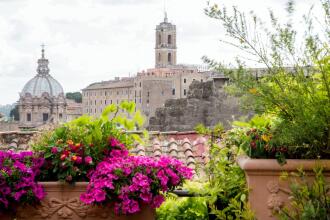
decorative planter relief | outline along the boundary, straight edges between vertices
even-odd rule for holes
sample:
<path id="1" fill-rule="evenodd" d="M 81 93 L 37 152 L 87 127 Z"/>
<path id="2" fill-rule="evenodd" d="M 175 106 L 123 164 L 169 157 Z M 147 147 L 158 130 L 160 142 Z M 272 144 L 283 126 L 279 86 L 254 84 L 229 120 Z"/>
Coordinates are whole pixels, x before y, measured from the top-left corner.
<path id="1" fill-rule="evenodd" d="M 251 159 L 247 157 L 242 157 L 238 159 L 239 166 L 245 171 L 249 192 L 249 202 L 252 209 L 255 212 L 257 219 L 266 220 L 272 220 L 277 218 L 272 215 L 272 210 L 278 210 L 286 204 L 288 204 L 290 191 L 287 181 L 280 181 L 280 176 L 282 171 L 291 172 L 296 172 L 298 168 L 303 168 L 307 175 L 313 180 L 313 168 L 317 165 L 321 165 L 324 169 L 324 173 L 326 180 L 330 181 L 330 160 L 294 160 L 288 159 L 286 164 L 282 166 L 274 159 Z"/>
<path id="2" fill-rule="evenodd" d="M 145 206 L 139 214 L 116 216 L 113 211 L 113 207 L 107 206 L 89 206 L 81 202 L 79 198 L 81 193 L 85 192 L 88 183 L 82 182 L 75 183 L 75 185 L 70 185 L 58 182 L 43 182 L 42 184 L 45 188 L 47 195 L 40 205 L 36 206 L 23 206 L 18 208 L 17 213 L 17 220 L 28 220 L 32 219 L 35 220 L 61 220 L 65 219 L 72 220 L 139 220 L 151 220 L 155 219 L 155 210 Z"/>

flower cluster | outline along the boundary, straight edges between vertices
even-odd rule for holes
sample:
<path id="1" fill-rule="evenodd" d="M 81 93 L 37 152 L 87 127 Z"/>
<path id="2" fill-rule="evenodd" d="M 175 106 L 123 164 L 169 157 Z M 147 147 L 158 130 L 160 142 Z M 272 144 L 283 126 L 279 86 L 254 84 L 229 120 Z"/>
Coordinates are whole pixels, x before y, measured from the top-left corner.
<path id="1" fill-rule="evenodd" d="M 175 159 L 167 157 L 162 157 L 157 160 L 149 157 L 133 156 L 128 155 L 126 148 L 117 140 L 112 137 L 109 141 L 110 149 L 105 160 L 98 164 L 95 170 L 91 174 L 87 192 L 81 195 L 81 200 L 87 204 L 94 204 L 108 202 L 114 206 L 115 213 L 120 214 L 130 214 L 138 212 L 143 204 L 149 205 L 155 208 L 160 206 L 164 200 L 164 198 L 161 192 L 166 192 L 183 183 L 184 180 L 192 178 L 192 170 L 186 167 L 179 161 Z"/>
<path id="2" fill-rule="evenodd" d="M 40 157 L 35 156 L 32 152 L 23 152 L 17 153 L 10 151 L 0 151 L 0 209 L 5 209 L 12 208 L 14 204 L 23 203 L 30 203 L 37 202 L 44 198 L 45 193 L 41 185 L 36 182 L 36 176 L 39 174 L 41 166 L 44 164 L 44 159 Z"/>
<path id="3" fill-rule="evenodd" d="M 272 132 L 269 126 L 266 127 L 261 129 L 254 128 L 250 128 L 245 134 L 247 139 L 247 146 L 248 150 L 247 151 L 250 157 L 255 158 L 274 158 L 278 159 L 280 163 L 284 163 L 285 157 L 289 156 L 288 155 L 288 148 L 285 146 L 279 146 L 274 142 L 273 141 L 273 137 Z"/>
<path id="4" fill-rule="evenodd" d="M 56 146 L 52 146 L 48 147 L 44 154 L 46 161 L 45 165 L 42 169 L 49 175 L 43 178 L 49 180 L 49 176 L 52 175 L 56 177 L 55 181 L 56 180 L 64 180 L 70 182 L 81 180 L 86 180 L 86 173 L 90 170 L 95 167 L 92 157 L 88 154 L 90 150 L 86 148 L 94 147 L 91 145 L 86 147 L 81 143 L 75 143 L 71 140 L 67 140 L 64 144 L 63 140 L 59 140 L 56 142 Z M 52 174 L 58 174 L 57 176 Z M 49 170 L 52 171 L 54 172 L 49 172 Z"/>

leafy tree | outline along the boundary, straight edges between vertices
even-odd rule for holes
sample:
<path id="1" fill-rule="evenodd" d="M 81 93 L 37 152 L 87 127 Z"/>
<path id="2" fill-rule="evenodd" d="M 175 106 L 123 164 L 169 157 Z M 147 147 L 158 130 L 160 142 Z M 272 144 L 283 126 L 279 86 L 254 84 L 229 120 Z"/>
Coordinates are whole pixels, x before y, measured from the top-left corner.
<path id="1" fill-rule="evenodd" d="M 66 93 L 66 98 L 69 99 L 75 100 L 75 102 L 80 103 L 82 103 L 82 96 L 81 92 L 70 92 Z"/>
<path id="2" fill-rule="evenodd" d="M 15 121 L 19 121 L 19 116 L 18 105 L 14 105 L 16 106 L 10 111 L 10 117 L 12 118 L 13 117 Z"/>
<path id="3" fill-rule="evenodd" d="M 305 29 L 302 33 L 296 30 L 293 18 L 295 7 L 294 1 L 288 1 L 286 9 L 287 15 L 285 22 L 281 22 L 274 11 L 270 10 L 268 23 L 264 21 L 252 11 L 248 17 L 236 7 L 233 7 L 231 12 L 225 7 L 221 8 L 215 3 L 204 10 L 209 17 L 219 20 L 231 40 L 226 42 L 248 54 L 248 58 L 253 60 L 265 67 L 264 72 L 256 76 L 255 70 L 247 69 L 243 58 L 236 58 L 236 68 L 229 69 L 224 65 L 206 57 L 203 59 L 219 71 L 225 72 L 230 78 L 232 83 L 230 91 L 241 96 L 246 107 L 252 109 L 257 113 L 265 113 L 277 117 L 274 138 L 278 145 L 291 146 L 291 150 L 296 151 L 299 158 L 329 157 L 330 149 L 330 58 L 329 54 L 330 28 L 330 0 L 319 1 L 323 7 L 323 20 L 317 19 L 321 15 L 313 16 L 313 6 L 303 18 Z M 320 35 L 316 31 L 316 21 L 323 28 Z"/>

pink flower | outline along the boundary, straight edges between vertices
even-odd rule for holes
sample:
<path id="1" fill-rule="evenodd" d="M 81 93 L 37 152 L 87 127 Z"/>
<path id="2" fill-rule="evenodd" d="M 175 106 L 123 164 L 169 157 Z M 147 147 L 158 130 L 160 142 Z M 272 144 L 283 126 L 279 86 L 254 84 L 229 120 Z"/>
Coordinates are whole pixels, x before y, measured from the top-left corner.
<path id="1" fill-rule="evenodd" d="M 145 203 L 150 203 L 152 199 L 152 194 L 150 193 L 142 193 L 141 192 L 140 197 Z"/>
<path id="2" fill-rule="evenodd" d="M 128 156 L 128 151 L 126 150 L 115 150 L 117 149 L 113 150 L 110 152 L 110 156 L 113 157 L 124 157 Z"/>
<path id="3" fill-rule="evenodd" d="M 78 156 L 77 155 L 75 163 L 80 164 L 82 163 L 82 157 Z"/>
<path id="4" fill-rule="evenodd" d="M 164 196 L 160 195 L 156 195 L 153 199 L 151 206 L 154 208 L 156 208 L 160 207 L 160 206 L 164 201 L 164 199 L 165 201 Z"/>
<path id="5" fill-rule="evenodd" d="M 87 193 L 84 193 L 80 195 L 80 200 L 86 204 L 92 204 L 92 203 L 94 200 L 93 196 Z"/>
<path id="6" fill-rule="evenodd" d="M 19 200 L 21 197 L 22 196 L 27 193 L 25 190 L 21 190 L 21 191 L 16 192 L 14 196 L 14 198 L 16 201 L 20 201 Z"/>
<path id="7" fill-rule="evenodd" d="M 95 190 L 94 193 L 95 193 L 94 196 L 96 202 L 102 202 L 104 201 L 106 197 L 106 193 L 102 190 Z"/>
<path id="8" fill-rule="evenodd" d="M 57 154 L 58 152 L 58 151 L 57 147 L 52 147 L 51 150 L 52 155 L 53 154 Z"/>
<path id="9" fill-rule="evenodd" d="M 88 157 L 84 157 L 86 158 L 84 159 L 86 164 L 90 165 L 94 162 L 93 161 L 91 156 L 86 156 Z"/>
<path id="10" fill-rule="evenodd" d="M 120 145 L 120 141 L 115 138 L 112 138 L 112 136 L 109 140 L 109 145 L 113 147 L 119 146 Z"/>

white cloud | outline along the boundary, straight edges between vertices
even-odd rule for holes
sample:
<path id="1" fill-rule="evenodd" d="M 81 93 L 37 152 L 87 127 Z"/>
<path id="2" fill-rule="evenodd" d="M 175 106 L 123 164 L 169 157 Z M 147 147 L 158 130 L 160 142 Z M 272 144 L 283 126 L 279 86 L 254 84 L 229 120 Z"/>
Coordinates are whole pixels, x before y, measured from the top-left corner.
<path id="1" fill-rule="evenodd" d="M 36 62 L 40 55 L 40 43 L 46 43 L 46 55 L 50 62 L 51 73 L 63 86 L 66 91 L 76 91 L 82 89 L 92 82 L 111 79 L 115 76 L 124 76 L 129 74 L 134 74 L 139 70 L 154 67 L 154 28 L 163 18 L 163 1 L 157 0 L 69 0 L 0 0 L 0 104 L 11 103 L 18 100 L 18 94 L 26 82 L 35 75 Z M 203 10 L 206 6 L 206 0 L 167 0 L 166 4 L 169 20 L 177 25 L 178 37 L 178 63 L 201 63 L 201 57 L 205 55 L 220 60 L 229 60 L 237 55 L 237 51 L 228 46 L 219 43 L 219 39 L 224 37 L 225 33 L 217 21 L 209 18 L 204 14 Z M 252 1 L 236 0 L 225 0 L 220 2 L 228 6 L 237 5 L 245 11 L 255 10 L 265 18 L 268 8 L 284 8 L 286 0 L 256 0 Z M 299 9 L 307 11 L 310 0 L 299 1 Z"/>

